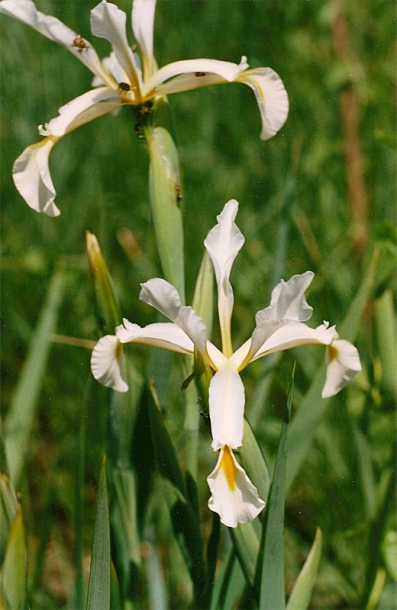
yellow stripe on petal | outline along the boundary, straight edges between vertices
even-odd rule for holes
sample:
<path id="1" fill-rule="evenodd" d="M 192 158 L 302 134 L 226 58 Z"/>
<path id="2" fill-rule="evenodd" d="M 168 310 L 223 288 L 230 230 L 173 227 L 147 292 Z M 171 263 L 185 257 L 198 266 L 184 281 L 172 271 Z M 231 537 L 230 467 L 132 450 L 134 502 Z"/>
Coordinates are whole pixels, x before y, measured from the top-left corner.
<path id="1" fill-rule="evenodd" d="M 227 446 L 225 446 L 221 464 L 221 467 L 224 472 L 229 488 L 233 491 L 235 487 L 236 483 L 236 470 L 230 448 Z"/>

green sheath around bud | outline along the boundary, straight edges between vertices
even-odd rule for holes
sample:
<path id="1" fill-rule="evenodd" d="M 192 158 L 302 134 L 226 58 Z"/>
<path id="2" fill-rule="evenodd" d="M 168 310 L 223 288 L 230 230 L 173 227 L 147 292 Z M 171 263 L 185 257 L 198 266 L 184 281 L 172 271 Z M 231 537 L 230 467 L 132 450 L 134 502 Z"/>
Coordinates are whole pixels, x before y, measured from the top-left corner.
<path id="1" fill-rule="evenodd" d="M 185 301 L 184 276 L 184 268 L 183 231 L 181 210 L 179 204 L 182 197 L 177 150 L 173 141 L 168 131 L 162 127 L 146 128 L 145 133 L 148 145 L 149 159 L 149 196 L 158 251 L 165 279 L 177 288 L 183 304 Z"/>
<path id="2" fill-rule="evenodd" d="M 88 231 L 86 231 L 86 242 L 89 261 L 94 281 L 94 285 L 97 299 L 102 315 L 105 319 L 106 325 L 109 331 L 114 332 L 114 330 L 121 322 L 121 314 L 112 279 L 98 243 L 96 236 Z"/>

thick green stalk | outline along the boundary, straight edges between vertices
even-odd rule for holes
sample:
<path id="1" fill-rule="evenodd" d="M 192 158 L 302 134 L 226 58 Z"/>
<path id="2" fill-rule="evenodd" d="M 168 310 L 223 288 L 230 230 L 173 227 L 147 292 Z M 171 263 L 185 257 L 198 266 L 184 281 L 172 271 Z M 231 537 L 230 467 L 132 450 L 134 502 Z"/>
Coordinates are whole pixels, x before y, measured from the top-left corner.
<path id="1" fill-rule="evenodd" d="M 185 303 L 184 269 L 184 249 L 182 215 L 180 207 L 181 191 L 179 166 L 177 150 L 172 138 L 167 130 L 162 127 L 146 126 L 144 131 L 148 148 L 149 160 L 149 197 L 157 246 L 163 272 L 165 279 L 177 288 L 182 302 Z"/>

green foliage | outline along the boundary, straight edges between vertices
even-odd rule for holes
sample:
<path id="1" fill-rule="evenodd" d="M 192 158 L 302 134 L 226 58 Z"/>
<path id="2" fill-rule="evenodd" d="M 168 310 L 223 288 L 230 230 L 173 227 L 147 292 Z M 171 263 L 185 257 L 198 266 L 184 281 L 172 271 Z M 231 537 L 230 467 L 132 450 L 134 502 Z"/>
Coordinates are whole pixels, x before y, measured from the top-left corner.
<path id="1" fill-rule="evenodd" d="M 110 532 L 106 471 L 106 460 L 104 460 L 101 470 L 98 493 L 97 511 L 95 523 L 88 594 L 86 608 L 88 610 L 109 610 L 110 606 L 111 573 Z"/>

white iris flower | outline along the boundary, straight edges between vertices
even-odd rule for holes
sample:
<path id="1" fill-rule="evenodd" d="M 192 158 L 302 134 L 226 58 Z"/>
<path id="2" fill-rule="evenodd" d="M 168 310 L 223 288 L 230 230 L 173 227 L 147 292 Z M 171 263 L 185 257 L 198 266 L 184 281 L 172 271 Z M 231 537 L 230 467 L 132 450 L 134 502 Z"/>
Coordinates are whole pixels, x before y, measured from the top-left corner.
<path id="1" fill-rule="evenodd" d="M 218 287 L 218 310 L 222 342 L 222 351 L 209 341 L 205 324 L 192 307 L 182 305 L 176 289 L 163 279 L 152 279 L 142 285 L 140 299 L 149 304 L 170 319 L 172 323 L 153 323 L 143 328 L 124 319 L 123 325 L 117 327 L 115 336 L 105 336 L 97 344 L 92 354 L 91 365 L 94 377 L 103 384 L 118 391 L 127 391 L 121 364 L 121 352 L 123 343 L 137 343 L 146 344 L 181 353 L 193 355 L 195 348 L 214 372 L 209 388 L 209 407 L 214 451 L 220 450 L 218 462 L 208 481 L 212 494 L 208 506 L 220 515 L 221 521 L 230 527 L 253 520 L 265 506 L 255 488 L 235 458 L 233 451 L 242 445 L 243 437 L 245 393 L 240 373 L 249 363 L 271 353 L 308 344 L 321 344 L 326 346 L 327 373 L 322 397 L 331 397 L 351 381 L 354 375 L 361 367 L 357 350 L 350 342 L 340 339 L 336 330 L 325 323 L 314 329 L 303 323 L 311 316 L 312 310 L 303 295 L 315 275 L 310 271 L 294 276 L 287 282 L 281 281 L 273 290 L 270 305 L 256 314 L 256 325 L 251 337 L 237 351 L 233 351 L 231 333 L 231 320 L 234 298 L 229 278 L 233 262 L 244 242 L 244 238 L 234 221 L 238 210 L 238 202 L 232 199 L 225 206 L 221 214 L 217 217 L 218 223 L 209 233 L 204 243 L 213 263 Z"/>
<path id="2" fill-rule="evenodd" d="M 174 62 L 158 69 L 153 52 L 153 34 L 156 0 L 134 0 L 132 11 L 132 29 L 137 44 L 131 47 L 128 42 L 126 31 L 126 14 L 115 5 L 104 0 L 91 11 L 91 30 L 93 35 L 108 40 L 112 47 L 112 54 L 101 61 L 90 43 L 57 19 L 39 12 L 31 0 L 1 0 L 0 12 L 13 17 L 29 25 L 50 39 L 59 43 L 89 68 L 94 75 L 93 89 L 76 98 L 60 108 L 58 116 L 38 130 L 46 138 L 28 147 L 14 163 L 13 176 L 16 187 L 31 208 L 55 217 L 61 213 L 54 202 L 56 194 L 48 167 L 49 156 L 54 144 L 64 136 L 83 124 L 126 105 L 140 105 L 157 97 L 216 84 L 235 82 L 245 83 L 254 91 L 260 111 L 262 122 L 261 138 L 265 140 L 275 135 L 285 122 L 288 114 L 288 98 L 281 79 L 271 68 L 260 68 L 248 69 L 246 57 L 242 57 L 240 64 L 204 58 Z"/>

